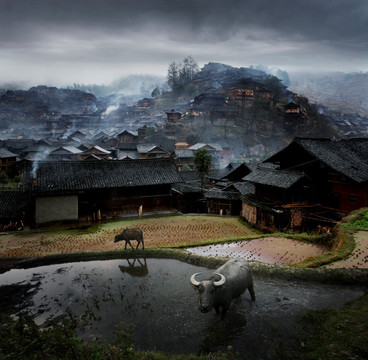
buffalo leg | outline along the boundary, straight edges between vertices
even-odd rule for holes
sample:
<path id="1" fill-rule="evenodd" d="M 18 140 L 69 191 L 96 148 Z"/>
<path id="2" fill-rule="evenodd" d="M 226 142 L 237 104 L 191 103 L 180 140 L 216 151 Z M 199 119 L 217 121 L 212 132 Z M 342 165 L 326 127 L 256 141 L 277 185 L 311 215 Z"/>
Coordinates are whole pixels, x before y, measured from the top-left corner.
<path id="1" fill-rule="evenodd" d="M 255 301 L 255 294 L 253 284 L 249 286 L 248 289 L 250 293 L 252 300 L 253 301 Z"/>

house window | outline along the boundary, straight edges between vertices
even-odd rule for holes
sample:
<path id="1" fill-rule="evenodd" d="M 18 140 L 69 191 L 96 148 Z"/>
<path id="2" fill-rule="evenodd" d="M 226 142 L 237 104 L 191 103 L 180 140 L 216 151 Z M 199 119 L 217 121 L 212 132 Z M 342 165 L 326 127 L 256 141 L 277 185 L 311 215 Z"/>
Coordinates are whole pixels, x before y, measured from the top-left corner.
<path id="1" fill-rule="evenodd" d="M 357 199 L 355 195 L 348 195 L 349 203 L 352 204 L 356 204 Z"/>

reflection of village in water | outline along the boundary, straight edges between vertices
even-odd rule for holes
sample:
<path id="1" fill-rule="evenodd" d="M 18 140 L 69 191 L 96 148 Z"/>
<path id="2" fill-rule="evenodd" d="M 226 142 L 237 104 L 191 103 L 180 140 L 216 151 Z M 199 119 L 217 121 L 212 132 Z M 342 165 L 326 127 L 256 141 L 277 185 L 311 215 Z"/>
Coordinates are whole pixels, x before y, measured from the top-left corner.
<path id="1" fill-rule="evenodd" d="M 90 323 L 80 336 L 87 341 L 99 341 L 114 339 L 114 327 L 122 322 L 135 325 L 134 337 L 137 349 L 200 353 L 224 350 L 230 345 L 236 350 L 252 358 L 266 356 L 268 349 L 274 349 L 279 342 L 291 336 L 297 319 L 308 310 L 338 306 L 363 294 L 362 290 L 342 286 L 278 280 L 255 277 L 256 302 L 252 303 L 248 292 L 234 300 L 225 317 L 221 321 L 215 311 L 203 315 L 198 309 L 197 294 L 192 288 L 189 279 L 193 273 L 202 272 L 204 276 L 210 276 L 213 270 L 207 268 L 191 265 L 177 260 L 138 258 L 59 264 L 38 267 L 31 269 L 14 269 L 0 275 L 0 282 L 4 290 L 1 302 L 2 313 L 14 314 L 21 310 L 33 313 L 37 322 L 41 323 L 51 316 L 61 315 L 69 310 L 79 316 L 88 316 Z M 13 298 L 22 299 L 13 307 L 4 307 L 13 294 Z"/>

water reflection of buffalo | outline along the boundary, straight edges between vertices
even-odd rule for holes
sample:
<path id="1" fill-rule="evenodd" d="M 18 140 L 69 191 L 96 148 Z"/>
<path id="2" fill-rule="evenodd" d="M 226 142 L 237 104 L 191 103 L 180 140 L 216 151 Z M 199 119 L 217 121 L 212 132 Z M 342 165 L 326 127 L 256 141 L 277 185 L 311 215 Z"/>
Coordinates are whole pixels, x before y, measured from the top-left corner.
<path id="1" fill-rule="evenodd" d="M 131 259 L 127 259 L 128 265 L 129 266 L 119 265 L 119 267 L 120 271 L 128 274 L 135 277 L 143 277 L 147 275 L 148 274 L 148 270 L 147 263 L 145 258 L 143 258 L 142 263 L 140 259 L 136 258 L 135 257 L 131 263 Z M 136 261 L 138 262 L 137 267 L 136 265 Z"/>
<path id="2" fill-rule="evenodd" d="M 138 249 L 140 243 L 142 243 L 142 250 L 144 249 L 144 245 L 143 232 L 141 229 L 137 228 L 133 228 L 131 229 L 126 229 L 120 234 L 116 235 L 114 239 L 114 243 L 121 241 L 125 241 L 125 249 L 127 248 L 127 244 L 128 244 L 132 247 L 133 251 L 134 249 L 130 241 L 132 240 L 136 240 L 137 244 L 136 249 Z"/>
<path id="3" fill-rule="evenodd" d="M 201 312 L 207 312 L 214 308 L 217 313 L 225 314 L 234 298 L 238 297 L 247 289 L 249 290 L 252 300 L 255 301 L 255 295 L 253 285 L 253 278 L 251 269 L 248 263 L 242 259 L 231 259 L 215 271 L 209 280 L 197 281 L 196 276 L 200 273 L 193 274 L 190 279 L 191 283 L 199 291 L 199 308 Z"/>

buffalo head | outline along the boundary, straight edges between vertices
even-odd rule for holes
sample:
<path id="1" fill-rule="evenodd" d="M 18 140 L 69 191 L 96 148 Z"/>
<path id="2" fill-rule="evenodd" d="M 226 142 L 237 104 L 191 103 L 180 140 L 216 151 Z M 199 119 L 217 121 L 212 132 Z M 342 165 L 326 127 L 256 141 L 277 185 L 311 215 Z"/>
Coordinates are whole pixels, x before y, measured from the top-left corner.
<path id="1" fill-rule="evenodd" d="M 193 287 L 198 288 L 198 295 L 199 308 L 201 312 L 205 313 L 210 311 L 214 305 L 215 299 L 216 288 L 223 286 L 226 282 L 226 278 L 224 275 L 217 273 L 212 274 L 221 277 L 216 281 L 214 277 L 209 280 L 205 280 L 201 281 L 196 280 L 196 276 L 201 273 L 196 273 L 191 276 L 190 281 Z"/>

